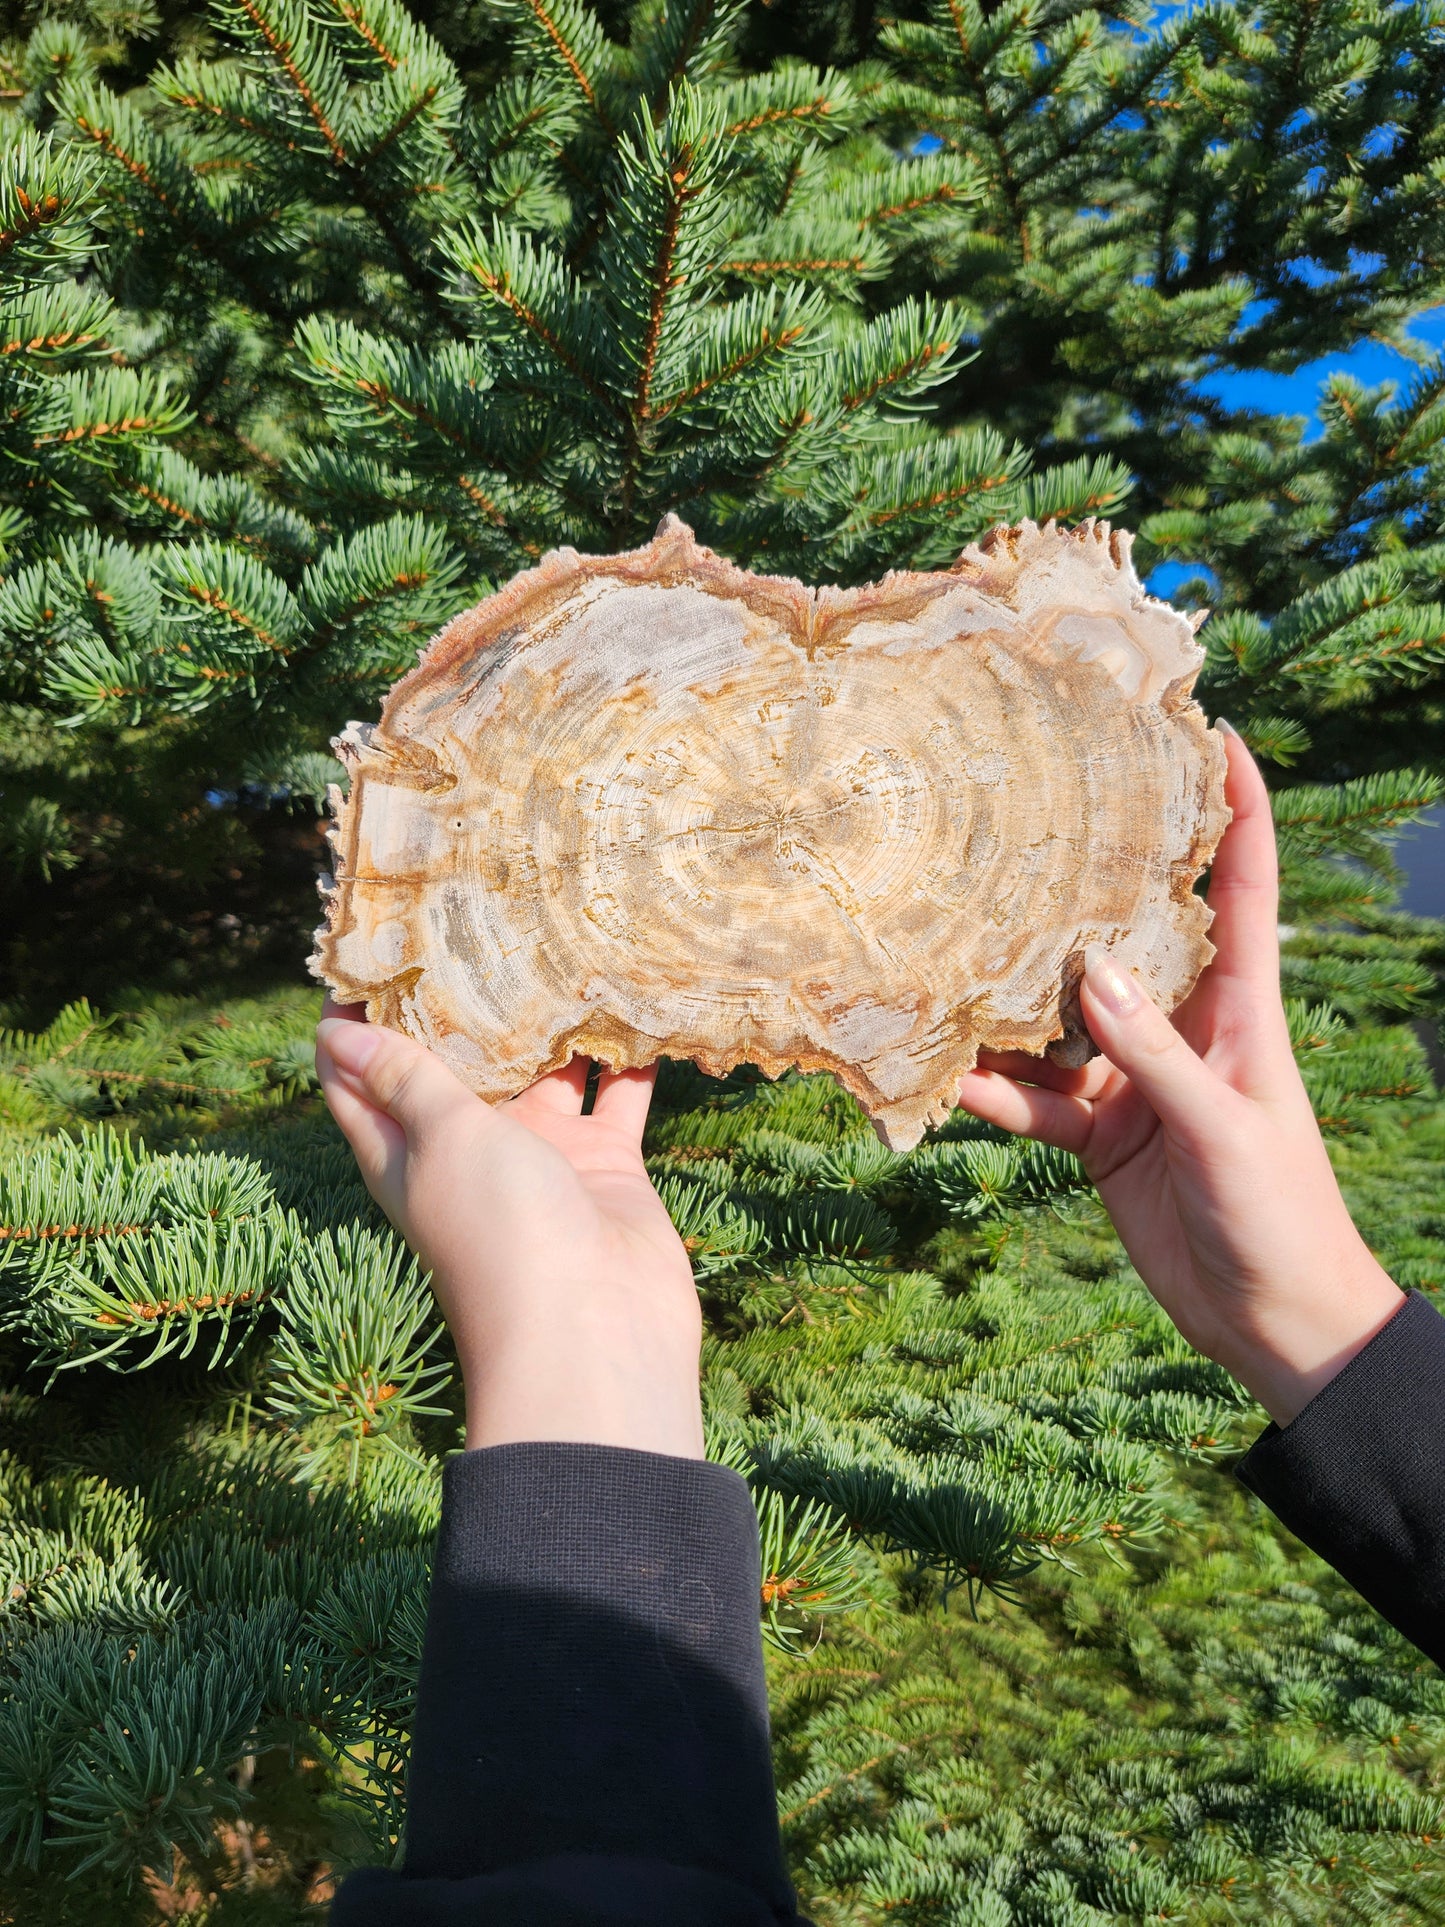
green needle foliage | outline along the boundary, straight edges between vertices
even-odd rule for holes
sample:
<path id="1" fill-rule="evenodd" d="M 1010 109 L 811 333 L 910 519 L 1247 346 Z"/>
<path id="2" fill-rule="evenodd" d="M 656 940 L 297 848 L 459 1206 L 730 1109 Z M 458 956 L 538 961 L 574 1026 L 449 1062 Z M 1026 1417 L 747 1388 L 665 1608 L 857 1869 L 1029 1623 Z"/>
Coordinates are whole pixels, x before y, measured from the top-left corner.
<path id="1" fill-rule="evenodd" d="M 648 1141 L 649 1164 L 692 1251 L 707 1319 L 705 1401 L 712 1453 L 750 1478 L 759 1506 L 785 1826 L 807 1906 L 824 1922 L 877 1917 L 1059 1920 L 1178 1918 L 1431 1919 L 1444 1705 L 1436 1676 L 1233 1488 L 1228 1465 L 1260 1422 L 1226 1374 L 1189 1352 L 1146 1297 L 1074 1169 L 958 1119 L 907 1158 L 883 1151 L 855 1106 L 825 1079 L 711 1081 L 669 1064 Z M 8 1391 L 0 1408 L 6 1573 L 0 1785 L 14 1904 L 64 1912 L 148 1865 L 209 1899 L 207 1918 L 247 1918 L 237 1824 L 267 1842 L 263 1888 L 283 1919 L 304 1919 L 308 1841 L 321 1831 L 328 1864 L 394 1851 L 441 1458 L 460 1445 L 460 1409 L 444 1336 L 396 1237 L 379 1222 L 315 1096 L 252 1090 L 98 1121 L 69 1106 L 41 1050 L 10 1071 L 27 1104 L 0 1187 Z M 1297 1005 L 1297 1049 L 1316 1090 L 1349 1090 L 1333 1139 L 1357 1218 L 1397 1277 L 1428 1290 L 1445 1278 L 1436 1196 L 1445 1170 L 1445 1120 L 1426 1088 L 1416 1036 Z M 250 1040 L 278 1060 L 303 1044 L 311 1013 L 288 992 L 244 1009 Z M 197 1057 L 218 1012 L 172 1002 L 150 1051 L 172 1072 Z M 326 1791 L 286 1803 L 298 1760 Z M 1394 1088 L 1369 1089 L 1383 1057 Z"/>
<path id="2" fill-rule="evenodd" d="M 376 703 L 441 621 L 558 542 L 603 551 L 645 540 L 668 509 L 738 560 L 824 582 L 947 563 L 998 520 L 1112 514 L 1140 528 L 1136 560 L 1186 564 L 1180 606 L 1211 606 L 1201 699 L 1238 725 L 1271 771 L 1284 872 L 1285 986 L 1296 1053 L 1363 1232 L 1402 1284 L 1442 1284 L 1439 925 L 1398 911 L 1395 839 L 1443 796 L 1442 369 L 1406 332 L 1445 276 L 1439 6 L 1216 0 L 1156 23 L 1141 3 L 921 0 L 885 21 L 869 9 L 472 0 L 166 0 L 27 0 L 0 55 L 0 907 L 14 980 L 0 1053 L 0 1917 L 139 1927 L 178 1915 L 230 1927 L 319 1919 L 336 1870 L 396 1852 L 441 1463 L 462 1444 L 460 1386 L 424 1280 L 372 1205 L 318 1100 L 310 1060 L 315 998 L 298 981 L 329 735 Z M 666 1065 L 646 1145 L 649 1169 L 690 1253 L 704 1309 L 709 1450 L 748 1478 L 758 1506 L 783 1825 L 805 1909 L 825 1927 L 1089 1927 L 1159 1920 L 1403 1923 L 1444 1919 L 1445 1700 L 1438 1676 L 1245 1497 L 1229 1468 L 1263 1421 L 1224 1374 L 1183 1347 L 1133 1276 L 1076 1162 L 956 1117 L 906 1158 L 887 1152 L 828 1080 L 710 1079 Z M 1370 336 L 1402 346 L 1419 370 L 1377 390 L 1334 376 L 1311 423 L 1220 401 L 1207 375 L 1291 368 Z M 270 928 L 285 980 L 245 979 Z"/>

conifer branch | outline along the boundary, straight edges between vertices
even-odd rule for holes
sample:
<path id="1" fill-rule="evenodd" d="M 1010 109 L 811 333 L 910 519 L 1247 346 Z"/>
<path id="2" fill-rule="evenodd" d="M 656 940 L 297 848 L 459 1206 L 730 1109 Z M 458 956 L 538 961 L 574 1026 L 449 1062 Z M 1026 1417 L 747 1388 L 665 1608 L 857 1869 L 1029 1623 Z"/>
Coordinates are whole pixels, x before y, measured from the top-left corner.
<path id="1" fill-rule="evenodd" d="M 286 76 L 321 136 L 328 152 L 338 167 L 350 166 L 350 157 L 305 75 L 296 57 L 294 43 L 275 26 L 264 10 L 260 0 L 233 0 L 234 4 L 251 24 L 259 40 Z"/>
<path id="2" fill-rule="evenodd" d="M 558 23 L 554 9 L 547 4 L 547 0 L 517 0 L 529 12 L 543 38 L 553 49 L 607 136 L 615 136 L 616 130 L 603 110 L 592 82 L 585 72 L 579 56 Z"/>
<path id="3" fill-rule="evenodd" d="M 377 28 L 366 16 L 362 6 L 355 0 L 327 0 L 329 4 L 349 23 L 358 35 L 388 69 L 395 70 L 400 63 L 400 56 L 385 42 Z"/>
<path id="4" fill-rule="evenodd" d="M 66 211 L 59 195 L 49 194 L 33 200 L 27 196 L 24 188 L 17 184 L 12 191 L 20 213 L 19 221 L 0 228 L 0 254 L 7 253 L 61 218 Z"/>

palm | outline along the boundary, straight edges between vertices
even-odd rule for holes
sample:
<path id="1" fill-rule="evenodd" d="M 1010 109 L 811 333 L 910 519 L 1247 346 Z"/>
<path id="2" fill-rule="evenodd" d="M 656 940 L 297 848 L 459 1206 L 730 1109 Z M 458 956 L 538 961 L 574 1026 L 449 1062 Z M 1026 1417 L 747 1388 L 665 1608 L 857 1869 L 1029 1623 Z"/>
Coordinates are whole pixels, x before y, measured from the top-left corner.
<path id="1" fill-rule="evenodd" d="M 652 1070 L 604 1077 L 593 1114 L 583 1116 L 576 1108 L 587 1076 L 587 1059 L 574 1059 L 568 1066 L 541 1079 L 500 1109 L 555 1151 L 570 1169 L 573 1208 L 603 1244 L 619 1238 L 633 1253 L 644 1253 L 675 1267 L 678 1260 L 691 1271 L 686 1252 L 647 1173 L 640 1142 L 653 1084 Z"/>
<path id="2" fill-rule="evenodd" d="M 454 1340 L 467 1389 L 469 1446 L 558 1437 L 698 1457 L 704 1448 L 697 1373 L 702 1314 L 687 1253 L 647 1175 L 641 1148 L 656 1068 L 602 1072 L 591 1114 L 582 1115 L 590 1063 L 578 1057 L 506 1103 L 482 1103 L 432 1052 L 390 1030 L 356 1041 L 352 1023 L 327 1023 L 319 1040 L 318 1063 L 329 1103 L 351 1144 L 369 1189 L 425 1265 Z"/>
<path id="3" fill-rule="evenodd" d="M 545 1075 L 512 1100 L 491 1107 L 491 1122 L 503 1117 L 523 1127 L 503 1161 L 485 1147 L 491 1133 L 470 1128 L 481 1121 L 458 1086 L 453 1093 L 462 1108 L 463 1127 L 448 1134 L 449 1155 L 435 1162 L 437 1184 L 454 1198 L 486 1189 L 502 1163 L 531 1198 L 547 1200 L 523 1228 L 536 1249 L 551 1244 L 574 1269 L 581 1252 L 591 1273 L 643 1265 L 652 1282 L 691 1276 L 690 1261 L 645 1170 L 641 1144 L 655 1078 L 655 1067 L 602 1075 L 591 1115 L 581 1114 L 590 1060 L 575 1056 L 565 1067 Z M 374 1195 L 430 1265 L 437 1256 L 404 1199 L 402 1132 L 373 1116 L 376 1134 L 369 1160 L 352 1136 Z M 363 1007 L 338 1005 L 328 997 L 322 1016 L 366 1022 Z M 437 1210 L 420 1214 L 430 1223 L 453 1225 L 459 1214 L 437 1201 Z M 494 1239 L 502 1229 L 495 1217 L 490 1227 Z"/>

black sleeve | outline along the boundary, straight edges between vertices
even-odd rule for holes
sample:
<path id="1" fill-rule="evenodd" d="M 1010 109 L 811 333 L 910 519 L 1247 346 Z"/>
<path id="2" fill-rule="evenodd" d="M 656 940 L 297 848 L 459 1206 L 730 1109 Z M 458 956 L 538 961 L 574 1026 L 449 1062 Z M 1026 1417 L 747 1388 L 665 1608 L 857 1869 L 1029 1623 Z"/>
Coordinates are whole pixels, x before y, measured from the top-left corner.
<path id="1" fill-rule="evenodd" d="M 1342 1574 L 1370 1604 L 1436 1662 L 1445 1663 L 1445 1321 L 1423 1297 L 1412 1291 L 1392 1319 L 1284 1429 L 1269 1425 L 1242 1461 L 1237 1474 L 1295 1534 Z"/>
<path id="2" fill-rule="evenodd" d="M 366 1869 L 343 1882 L 331 1913 L 334 1927 L 651 1927 L 804 1927 L 783 1863 L 775 1807 L 759 1623 L 759 1551 L 755 1510 L 745 1482 L 727 1467 L 647 1452 L 571 1443 L 517 1443 L 466 1453 L 448 1463 L 410 1765 L 406 1851 L 402 1870 Z"/>

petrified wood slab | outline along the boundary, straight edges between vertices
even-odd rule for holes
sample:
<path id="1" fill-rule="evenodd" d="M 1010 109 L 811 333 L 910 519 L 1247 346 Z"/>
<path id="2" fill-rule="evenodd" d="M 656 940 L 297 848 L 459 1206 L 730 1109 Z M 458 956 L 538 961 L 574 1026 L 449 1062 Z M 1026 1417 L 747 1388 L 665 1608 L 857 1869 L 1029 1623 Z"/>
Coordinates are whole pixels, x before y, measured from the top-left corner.
<path id="1" fill-rule="evenodd" d="M 502 1099 L 578 1052 L 619 1068 L 671 1054 L 719 1075 L 740 1063 L 829 1072 L 863 1104 L 885 1144 L 904 1150 L 946 1115 L 980 1049 L 1015 1048 L 1080 1063 L 1091 1053 L 1076 1001 L 1085 944 L 1106 941 L 1170 1009 L 1210 957 L 1207 908 L 1191 889 L 1225 827 L 1222 745 L 1189 695 L 1202 656 L 1188 619 L 1143 593 L 1129 562 L 1128 537 L 1101 525 L 1003 529 L 944 572 L 894 575 L 861 590 L 817 589 L 736 569 L 669 516 L 646 548 L 609 558 L 558 551 L 449 624 L 386 698 L 378 725 L 351 724 L 335 745 L 351 776 L 349 797 L 333 792 L 335 875 L 311 967 L 343 1000 L 427 1043 L 482 1097 Z"/>

